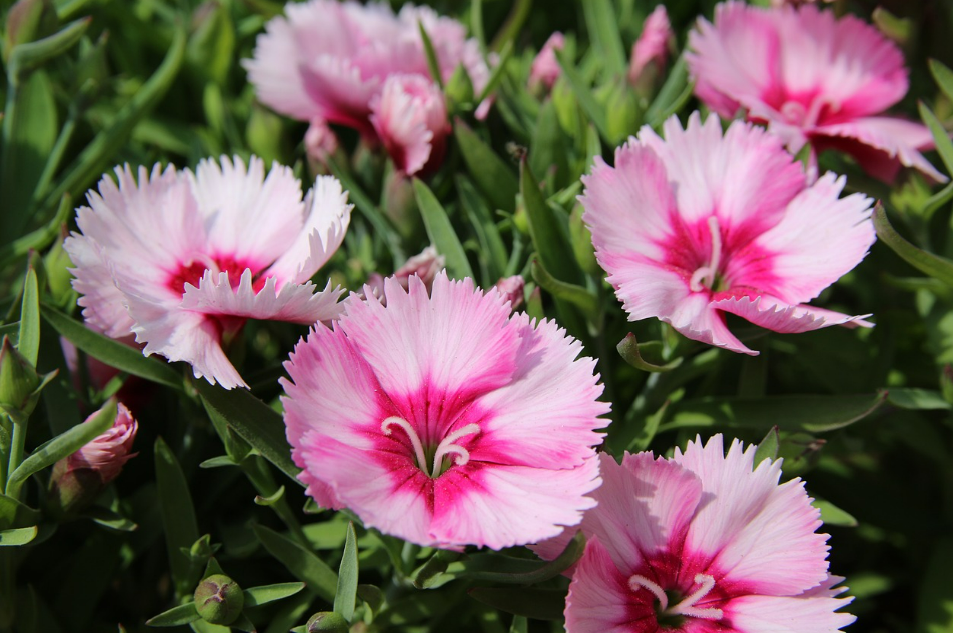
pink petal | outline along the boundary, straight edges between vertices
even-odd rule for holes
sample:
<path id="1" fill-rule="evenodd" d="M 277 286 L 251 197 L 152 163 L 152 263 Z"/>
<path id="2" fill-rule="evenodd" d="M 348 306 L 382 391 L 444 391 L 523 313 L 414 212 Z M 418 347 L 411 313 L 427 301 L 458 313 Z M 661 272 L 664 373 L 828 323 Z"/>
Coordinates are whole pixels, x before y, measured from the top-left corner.
<path id="1" fill-rule="evenodd" d="M 423 283 L 416 276 L 409 279 L 409 291 L 404 291 L 395 279 L 385 279 L 386 309 L 376 299 L 369 297 L 366 302 L 349 298 L 345 303 L 346 316 L 341 319 L 341 327 L 378 376 L 385 391 L 392 394 L 412 394 L 426 383 L 450 393 L 461 391 L 469 393 L 488 391 L 506 384 L 515 368 L 517 341 L 516 329 L 505 325 L 509 315 L 508 306 L 498 292 L 476 293 L 471 280 L 450 281 L 445 273 L 439 273 L 434 282 L 431 300 Z"/>
<path id="2" fill-rule="evenodd" d="M 197 287 L 187 284 L 180 308 L 213 316 L 239 317 L 290 322 L 311 325 L 318 321 L 329 321 L 337 317 L 343 308 L 337 302 L 344 290 L 340 288 L 331 289 L 330 281 L 324 291 L 315 293 L 315 288 L 309 281 L 303 285 L 286 284 L 276 291 L 276 278 L 269 277 L 262 288 L 256 292 L 253 287 L 252 274 L 246 267 L 236 288 L 231 285 L 226 271 L 216 275 L 207 270 Z"/>
<path id="3" fill-rule="evenodd" d="M 83 309 L 82 314 L 88 326 L 113 338 L 120 338 L 130 335 L 135 322 L 129 315 L 125 305 L 125 298 L 116 286 L 112 274 L 112 266 L 96 242 L 78 233 L 74 233 L 64 242 L 64 247 L 75 267 L 69 270 L 73 274 L 72 287 L 81 295 L 77 302 Z"/>
<path id="4" fill-rule="evenodd" d="M 565 41 L 563 34 L 557 31 L 551 34 L 532 62 L 528 82 L 531 87 L 538 85 L 550 89 L 561 74 L 561 68 L 556 57 L 555 51 L 564 49 Z"/>
<path id="5" fill-rule="evenodd" d="M 567 633 L 629 633 L 633 631 L 654 631 L 658 629 L 655 613 L 647 609 L 637 610 L 632 608 L 632 593 L 627 584 L 627 578 L 615 566 L 609 554 L 597 538 L 587 543 L 584 555 L 577 565 L 566 601 L 565 614 Z"/>
<path id="6" fill-rule="evenodd" d="M 381 94 L 370 102 L 372 111 L 370 120 L 394 162 L 396 168 L 409 175 L 419 172 L 429 163 L 439 164 L 443 157 L 445 137 L 450 130 L 443 95 L 438 86 L 421 75 L 392 75 L 385 81 Z"/>
<path id="7" fill-rule="evenodd" d="M 757 325 L 770 330 L 783 333 L 800 333 L 834 325 L 846 325 L 866 327 L 872 327 L 872 324 L 863 319 L 869 315 L 851 316 L 806 305 L 787 305 L 768 295 L 761 295 L 754 298 L 748 296 L 732 297 L 714 301 L 711 305 L 716 309 L 736 314 Z"/>
<path id="8" fill-rule="evenodd" d="M 743 633 L 836 633 L 856 620 L 855 616 L 847 613 L 840 613 L 835 611 L 847 605 L 851 600 L 817 597 L 782 597 L 753 595 L 737 598 L 728 603 L 725 615 L 731 619 L 733 630 Z"/>
<path id="9" fill-rule="evenodd" d="M 658 5 L 645 21 L 642 32 L 632 48 L 630 66 L 628 72 L 628 79 L 634 86 L 650 63 L 655 63 L 660 73 L 665 69 L 669 53 L 670 43 L 674 37 L 668 15 L 664 5 Z"/>
<path id="10" fill-rule="evenodd" d="M 820 126 L 810 133 L 815 149 L 819 152 L 825 149 L 839 149 L 854 156 L 867 172 L 889 183 L 893 181 L 901 166 L 914 167 L 936 182 L 945 182 L 949 179 L 933 167 L 918 150 L 934 148 L 934 141 L 929 129 L 922 124 L 893 117 L 865 117 L 842 123 Z"/>
<path id="11" fill-rule="evenodd" d="M 810 301 L 825 288 L 855 267 L 864 258 L 876 236 L 870 217 L 873 201 L 859 193 L 838 199 L 846 180 L 828 173 L 798 195 L 791 203 L 779 223 L 756 239 L 755 244 L 761 249 L 774 255 L 771 261 L 770 278 L 763 278 L 756 267 L 751 274 L 736 268 L 731 272 L 733 285 L 757 288 L 791 305 Z"/>

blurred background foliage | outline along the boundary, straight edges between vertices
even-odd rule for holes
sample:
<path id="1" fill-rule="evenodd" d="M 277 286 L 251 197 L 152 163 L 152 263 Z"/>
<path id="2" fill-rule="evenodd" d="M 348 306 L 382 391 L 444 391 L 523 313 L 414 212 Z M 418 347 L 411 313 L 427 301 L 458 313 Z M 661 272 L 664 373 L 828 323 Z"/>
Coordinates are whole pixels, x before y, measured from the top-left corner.
<path id="1" fill-rule="evenodd" d="M 4 6 L 2 151 L 0 158 L 0 285 L 2 332 L 15 338 L 35 330 L 40 340 L 36 368 L 60 374 L 43 388 L 26 441 L 31 449 L 72 428 L 118 392 L 140 419 L 136 458 L 83 515 L 57 519 L 45 511 L 46 470 L 34 473 L 16 504 L 0 501 L 2 529 L 38 528 L 31 543 L 0 550 L 0 631 L 147 631 L 145 620 L 187 601 L 212 561 L 244 587 L 303 581 L 305 590 L 246 612 L 252 623 L 271 633 L 299 627 L 316 611 L 349 612 L 354 631 L 556 631 L 567 582 L 524 550 L 438 554 L 362 528 L 348 513 L 318 513 L 289 474 L 277 401 L 280 364 L 305 328 L 284 324 L 250 322 L 230 352 L 253 391 L 229 394 L 191 378 L 191 370 L 130 354 L 76 326 L 79 316 L 60 242 L 87 190 L 116 164 L 193 166 L 205 156 L 253 154 L 291 166 L 306 184 L 315 177 L 302 143 L 306 127 L 258 105 L 239 60 L 250 58 L 256 36 L 283 5 L 269 0 L 25 0 Z M 803 477 L 824 512 L 833 572 L 848 577 L 859 632 L 953 633 L 953 318 L 948 260 L 930 268 L 927 253 L 953 258 L 951 187 L 937 188 L 908 172 L 893 190 L 871 180 L 841 155 L 822 155 L 820 167 L 848 175 L 848 187 L 878 198 L 887 210 L 878 227 L 882 238 L 862 264 L 818 299 L 827 308 L 874 313 L 874 330 L 827 329 L 788 337 L 738 323 L 731 326 L 762 355 L 749 358 L 687 341 L 656 321 L 629 323 L 594 261 L 575 198 L 594 155 L 611 160 L 613 148 L 640 128 L 698 108 L 683 63 L 677 61 L 648 93 L 637 94 L 623 80 L 629 52 L 655 2 L 622 0 L 446 2 L 432 3 L 440 13 L 456 17 L 500 60 L 495 105 L 487 121 L 475 121 L 466 92 L 448 93 L 455 118 L 453 140 L 443 167 L 426 182 L 401 181 L 385 158 L 362 145 L 354 132 L 338 129 L 341 147 L 327 167 L 343 181 L 357 207 L 344 245 L 331 262 L 332 279 L 357 292 L 372 272 L 390 273 L 431 242 L 446 256 L 451 276 L 471 275 L 485 288 L 514 273 L 526 277 L 525 309 L 533 316 L 556 318 L 596 358 L 613 408 L 606 447 L 613 453 L 651 449 L 664 454 L 696 435 L 723 432 L 751 443 L 777 437 L 786 477 Z M 836 1 L 833 9 L 874 21 L 901 45 L 910 69 L 911 91 L 898 109 L 915 118 L 919 100 L 949 129 L 953 120 L 953 92 L 940 90 L 928 59 L 953 67 L 953 3 L 943 0 Z M 567 34 L 562 76 L 548 96 L 527 89 L 528 66 L 551 31 Z M 666 1 L 681 52 L 697 15 L 712 16 L 714 0 Z M 89 353 L 122 370 L 104 385 L 94 385 L 85 361 Z M 58 340 L 62 335 L 79 348 L 79 371 L 71 375 Z M 945 157 L 929 156 L 946 174 L 953 170 L 953 144 Z M 199 620 L 188 625 L 202 633 L 227 629 Z M 883 239 L 891 224 L 904 238 Z M 28 268 L 36 273 L 36 294 L 30 290 Z"/>

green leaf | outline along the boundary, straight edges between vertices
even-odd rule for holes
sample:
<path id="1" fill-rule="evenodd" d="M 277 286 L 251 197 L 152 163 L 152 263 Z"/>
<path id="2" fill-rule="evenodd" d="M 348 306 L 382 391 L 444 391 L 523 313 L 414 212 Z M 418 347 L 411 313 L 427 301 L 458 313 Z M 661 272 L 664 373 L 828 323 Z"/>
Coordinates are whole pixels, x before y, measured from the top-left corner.
<path id="1" fill-rule="evenodd" d="M 518 559 L 498 554 L 478 554 L 471 556 L 469 560 L 450 564 L 447 571 L 451 574 L 473 580 L 487 581 L 496 583 L 526 585 L 533 585 L 558 576 L 578 561 L 584 552 L 586 541 L 582 533 L 578 531 L 557 558 L 543 563 L 525 559 Z M 515 566 L 515 570 L 507 570 L 511 566 Z"/>
<path id="2" fill-rule="evenodd" d="M 583 0 L 582 4 L 584 16 L 590 39 L 610 74 L 614 76 L 621 76 L 625 74 L 627 66 L 625 49 L 621 40 L 618 19 L 611 0 Z"/>
<path id="3" fill-rule="evenodd" d="M 158 490 L 158 501 L 170 563 L 170 567 L 177 595 L 184 596 L 190 593 L 198 579 L 198 574 L 188 557 L 181 552 L 181 548 L 189 549 L 200 537 L 188 482 L 175 456 L 162 438 L 158 437 L 155 443 L 155 456 L 156 482 Z"/>
<path id="4" fill-rule="evenodd" d="M 484 200 L 480 197 L 471 181 L 465 175 L 459 174 L 455 178 L 456 188 L 459 195 L 462 207 L 469 219 L 480 244 L 479 257 L 485 258 L 488 272 L 488 279 L 484 279 L 484 286 L 494 283 L 502 276 L 507 264 L 507 253 L 499 231 Z"/>
<path id="5" fill-rule="evenodd" d="M 59 460 L 75 452 L 95 438 L 108 430 L 114 423 L 117 413 L 117 405 L 115 400 L 111 400 L 89 421 L 78 425 L 42 444 L 11 473 L 7 483 L 7 494 L 16 497 L 15 493 L 29 477 Z"/>
<path id="6" fill-rule="evenodd" d="M 946 167 L 948 173 L 953 174 L 953 143 L 943 126 L 932 111 L 923 103 L 923 102 L 919 102 L 918 105 L 921 118 L 930 130 L 933 136 L 937 151 Z"/>
<path id="7" fill-rule="evenodd" d="M 306 586 L 304 582 L 288 582 L 255 587 L 247 589 L 243 591 L 244 601 L 245 608 L 258 606 L 289 597 L 298 593 Z"/>
<path id="8" fill-rule="evenodd" d="M 659 427 L 659 433 L 682 428 L 743 428 L 766 429 L 775 426 L 784 431 L 806 431 L 811 433 L 826 432 L 847 426 L 867 417 L 883 405 L 888 394 L 882 391 L 875 394 L 820 396 L 816 395 L 801 395 L 775 396 L 767 398 L 710 398 L 673 403 L 669 409 L 670 419 Z"/>
<path id="9" fill-rule="evenodd" d="M 261 455 L 298 484 L 304 485 L 296 478 L 300 470 L 291 459 L 291 449 L 285 436 L 285 428 L 280 414 L 246 390 L 240 389 L 226 390 L 217 385 L 212 385 L 204 380 L 197 380 L 194 384 L 210 417 L 216 418 L 236 431 L 242 438 L 259 451 Z"/>
<path id="10" fill-rule="evenodd" d="M 878 238 L 904 260 L 922 272 L 941 281 L 949 286 L 953 286 L 953 261 L 938 256 L 919 249 L 901 236 L 891 225 L 882 207 L 879 203 L 874 210 L 873 219 Z"/>
<path id="11" fill-rule="evenodd" d="M 657 127 L 670 117 L 681 109 L 691 96 L 693 91 L 693 86 L 689 79 L 687 64 L 684 57 L 680 57 L 674 65 L 660 91 L 645 113 L 645 123 L 653 127 Z"/>
<path id="12" fill-rule="evenodd" d="M 500 51 L 497 64 L 491 69 L 491 73 L 487 82 L 475 100 L 476 105 L 481 104 L 494 91 L 504 75 L 508 63 L 513 54 L 514 47 L 512 42 L 507 42 Z"/>
<path id="13" fill-rule="evenodd" d="M 848 513 L 828 501 L 821 499 L 815 499 L 811 504 L 821 511 L 821 519 L 825 525 L 829 525 L 845 527 L 856 527 L 858 524 L 858 520 Z"/>
<path id="14" fill-rule="evenodd" d="M 516 615 L 534 619 L 555 621 L 562 619 L 566 596 L 566 590 L 562 589 L 522 588 L 505 588 L 479 587 L 469 590 L 469 595 L 479 601 L 497 609 Z"/>
<path id="15" fill-rule="evenodd" d="M 558 186 L 567 179 L 568 169 L 565 136 L 559 123 L 555 103 L 549 98 L 543 103 L 536 120 L 536 124 L 529 152 L 529 164 L 533 173 L 542 175 L 544 181 L 548 173 L 555 169 L 555 181 Z"/>
<path id="16" fill-rule="evenodd" d="M 427 234 L 439 253 L 445 257 L 447 271 L 451 278 L 460 279 L 466 277 L 473 278 L 474 276 L 465 252 L 452 226 L 446 211 L 426 184 L 414 177 L 413 186 L 419 210 L 423 219 Z"/>
<path id="17" fill-rule="evenodd" d="M 552 277 L 538 260 L 534 259 L 531 264 L 532 275 L 537 284 L 555 297 L 573 304 L 579 308 L 589 320 L 595 320 L 598 314 L 599 308 L 598 298 L 591 292 L 580 286 L 560 281 Z"/>
<path id="18" fill-rule="evenodd" d="M 145 356 L 139 351 L 94 331 L 50 306 L 43 304 L 40 315 L 62 336 L 68 340 L 77 348 L 106 364 L 128 373 L 178 390 L 182 389 L 182 379 L 168 364 Z"/>
<path id="19" fill-rule="evenodd" d="M 36 510 L 11 497 L 0 494 L 0 530 L 7 529 L 13 527 L 22 527 L 34 524 L 39 521 L 40 513 Z"/>
<path id="20" fill-rule="evenodd" d="M 259 525 L 254 525 L 253 530 L 264 547 L 296 577 L 305 583 L 323 599 L 330 603 L 334 601 L 336 593 L 338 580 L 337 576 L 329 566 L 310 550 L 282 535 L 266 527 Z"/>
<path id="21" fill-rule="evenodd" d="M 938 538 L 928 553 L 924 552 L 927 567 L 920 578 L 917 611 L 917 633 L 950 633 L 953 629 L 953 583 L 949 582 L 950 569 L 953 568 L 953 537 L 947 536 Z"/>
<path id="22" fill-rule="evenodd" d="M 571 250 L 567 234 L 557 223 L 558 219 L 541 194 L 538 184 L 525 161 L 521 162 L 521 191 L 532 241 L 543 268 L 558 280 L 572 284 L 580 284 L 583 279 L 582 272 L 570 254 Z"/>
<path id="23" fill-rule="evenodd" d="M 146 625 L 156 627 L 165 627 L 178 626 L 191 623 L 201 618 L 193 601 L 185 604 L 177 606 L 158 615 L 146 621 Z"/>
<path id="24" fill-rule="evenodd" d="M 7 65 L 7 74 L 14 86 L 31 71 L 65 52 L 79 41 L 93 19 L 87 17 L 72 22 L 56 33 L 36 41 L 20 44 L 13 48 Z"/>
<path id="25" fill-rule="evenodd" d="M 777 459 L 778 455 L 780 439 L 778 426 L 773 426 L 767 433 L 763 440 L 757 446 L 753 462 L 756 469 L 765 459 L 773 461 Z"/>
<path id="26" fill-rule="evenodd" d="M 949 100 L 953 101 L 953 71 L 941 62 L 935 59 L 930 59 L 928 63 L 931 72 L 937 84 Z"/>
<path id="27" fill-rule="evenodd" d="M 948 410 L 953 408 L 949 402 L 943 398 L 942 394 L 938 391 L 913 388 L 889 388 L 887 394 L 887 402 L 900 408 L 914 410 Z"/>
<path id="28" fill-rule="evenodd" d="M 604 109 L 595 98 L 590 88 L 579 74 L 572 60 L 565 51 L 558 49 L 555 53 L 563 72 L 563 76 L 572 88 L 572 92 L 581 107 L 589 119 L 595 126 L 603 140 L 611 144 L 607 129 L 606 113 Z"/>
<path id="29" fill-rule="evenodd" d="M 509 632 L 510 633 L 528 633 L 528 623 L 527 619 L 523 616 L 514 616 Z"/>
<path id="30" fill-rule="evenodd" d="M 268 496 L 256 495 L 254 501 L 257 505 L 264 506 L 270 506 L 280 500 L 284 495 L 285 489 L 283 485 L 282 485 L 272 494 Z"/>
<path id="31" fill-rule="evenodd" d="M 457 119 L 454 126 L 454 134 L 464 160 L 473 179 L 494 208 L 512 212 L 515 208 L 515 199 L 519 189 L 519 184 L 510 167 L 461 120 Z"/>
<path id="32" fill-rule="evenodd" d="M 444 84 L 437 55 L 432 42 L 421 20 L 418 20 L 418 29 L 423 44 L 429 72 L 431 78 L 439 87 L 442 92 L 444 89 Z"/>
<path id="33" fill-rule="evenodd" d="M 359 571 L 357 540 L 353 522 L 349 522 L 347 527 L 345 544 L 341 563 L 339 568 L 336 592 L 332 609 L 350 623 L 354 618 Z"/>
<path id="34" fill-rule="evenodd" d="M 507 44 L 511 45 L 520 32 L 523 24 L 529 15 L 532 4 L 532 0 L 517 0 L 510 5 L 512 7 L 504 23 L 494 38 L 490 46 L 491 50 L 499 52 L 503 50 Z"/>
<path id="35" fill-rule="evenodd" d="M 31 265 L 27 271 L 23 291 L 18 339 L 18 350 L 31 365 L 36 366 L 38 356 L 40 339 L 39 293 L 36 273 Z"/>
<path id="36" fill-rule="evenodd" d="M 27 234 L 0 248 L 0 266 L 25 256 L 31 250 L 41 250 L 47 247 L 59 233 L 62 227 L 67 221 L 73 210 L 70 197 L 67 195 L 62 198 L 55 214 L 46 225 Z"/>
<path id="37" fill-rule="evenodd" d="M 666 372 L 678 367 L 683 361 L 681 357 L 665 363 L 662 357 L 664 347 L 662 341 L 650 341 L 639 344 L 633 333 L 629 333 L 617 345 L 616 349 L 620 355 L 628 364 L 641 370 L 655 373 Z M 646 355 L 650 358 L 653 362 L 645 359 Z"/>
<path id="38" fill-rule="evenodd" d="M 239 466 L 229 455 L 224 455 L 211 458 L 204 461 L 199 464 L 199 467 L 205 469 L 227 466 Z"/>
<path id="39" fill-rule="evenodd" d="M 20 528 L 14 528 L 0 531 L 0 546 L 19 546 L 27 544 L 35 538 L 38 532 L 37 526 Z"/>

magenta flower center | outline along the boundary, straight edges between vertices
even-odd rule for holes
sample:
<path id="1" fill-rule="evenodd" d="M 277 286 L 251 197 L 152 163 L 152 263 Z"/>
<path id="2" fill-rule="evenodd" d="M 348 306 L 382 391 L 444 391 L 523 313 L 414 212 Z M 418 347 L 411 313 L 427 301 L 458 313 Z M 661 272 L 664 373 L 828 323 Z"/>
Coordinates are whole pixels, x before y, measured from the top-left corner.
<path id="1" fill-rule="evenodd" d="M 691 292 L 699 292 L 706 288 L 714 291 L 718 279 L 719 267 L 721 263 L 723 246 L 719 222 L 716 216 L 712 215 L 708 219 L 709 230 L 712 243 L 710 259 L 693 273 L 689 284 Z"/>
<path id="2" fill-rule="evenodd" d="M 185 284 L 190 284 L 198 288 L 199 282 L 207 270 L 216 276 L 221 272 L 227 272 L 229 276 L 229 281 L 233 288 L 238 286 L 241 275 L 246 268 L 250 268 L 256 277 L 253 284 L 254 290 L 258 291 L 264 286 L 266 279 L 257 276 L 256 267 L 227 256 L 212 257 L 204 254 L 197 254 L 187 261 L 180 263 L 178 269 L 172 272 L 166 282 L 168 288 L 177 293 L 182 293 L 185 289 Z"/>
<path id="3" fill-rule="evenodd" d="M 723 610 L 716 608 L 700 608 L 695 606 L 707 597 L 716 584 L 713 576 L 705 574 L 697 574 L 694 578 L 697 589 L 671 606 L 669 596 L 659 584 L 639 574 L 635 574 L 628 579 L 629 588 L 634 592 L 649 591 L 657 598 L 658 602 L 656 610 L 660 625 L 669 622 L 679 622 L 680 618 L 689 617 L 717 621 L 723 618 Z"/>
<path id="4" fill-rule="evenodd" d="M 481 429 L 476 423 L 470 423 L 460 428 L 443 438 L 438 444 L 425 446 L 422 442 L 414 426 L 405 419 L 395 416 L 391 416 L 382 421 L 381 428 L 385 435 L 391 435 L 393 426 L 399 427 L 408 437 L 412 446 L 417 467 L 429 478 L 436 479 L 453 464 L 461 466 L 469 462 L 469 452 L 456 442 L 462 438 L 479 433 Z"/>

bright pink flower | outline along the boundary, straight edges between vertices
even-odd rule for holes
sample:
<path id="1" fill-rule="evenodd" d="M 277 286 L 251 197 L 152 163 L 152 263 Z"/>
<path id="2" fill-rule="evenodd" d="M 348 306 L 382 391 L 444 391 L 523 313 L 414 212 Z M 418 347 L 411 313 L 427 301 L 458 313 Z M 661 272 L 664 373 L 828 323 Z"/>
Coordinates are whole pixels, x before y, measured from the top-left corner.
<path id="1" fill-rule="evenodd" d="M 689 338 L 739 352 L 756 355 L 725 327 L 724 312 L 731 312 L 767 329 L 787 333 L 802 332 L 837 324 L 871 325 L 855 317 L 804 305 L 861 261 L 876 237 L 870 217 L 872 201 L 858 193 L 839 199 L 845 180 L 828 173 L 809 186 L 801 165 L 783 149 L 780 140 L 761 129 L 736 120 L 723 136 L 719 118 L 713 115 L 703 124 L 695 112 L 684 131 L 675 116 L 664 123 L 665 141 L 647 127 L 616 151 L 614 168 L 597 159 L 580 198 L 599 262 L 632 321 L 656 316 Z"/>
<path id="2" fill-rule="evenodd" d="M 561 73 L 561 68 L 555 53 L 558 50 L 562 50 L 565 44 L 565 40 L 563 34 L 559 32 L 554 32 L 549 37 L 533 61 L 531 67 L 529 79 L 529 85 L 531 89 L 541 86 L 548 90 L 552 88 Z"/>
<path id="3" fill-rule="evenodd" d="M 700 438 L 690 442 L 684 454 L 677 448 L 673 459 L 655 458 L 651 452 L 624 455 L 621 466 L 606 454 L 599 455 L 603 485 L 592 494 L 599 504 L 586 513 L 580 527 L 588 540 L 585 553 L 574 570 L 565 609 L 567 633 L 689 631 L 693 632 L 760 633 L 766 632 L 831 633 L 855 621 L 853 615 L 836 612 L 852 600 L 833 597 L 845 590 L 832 588 L 843 579 L 828 574 L 826 535 L 815 533 L 821 522 L 799 478 L 779 485 L 781 461 L 754 463 L 755 445 L 744 449 L 736 439 L 725 456 L 721 434 L 715 436 L 703 447 Z M 576 530 L 567 529 L 562 536 L 537 548 L 545 558 L 552 558 Z"/>
<path id="4" fill-rule="evenodd" d="M 852 154 L 864 169 L 876 177 L 891 182 L 902 165 L 914 167 L 937 181 L 947 180 L 917 151 L 933 147 L 931 132 L 920 123 L 878 115 L 904 97 L 908 88 L 908 75 L 900 49 L 872 27 L 851 14 L 838 19 L 832 12 L 819 10 L 816 6 L 758 8 L 733 0 L 716 6 L 714 25 L 701 18 L 689 37 L 690 52 L 686 57 L 696 81 L 696 93 L 712 110 L 729 119 L 744 107 L 750 120 L 768 123 L 770 130 L 784 139 L 790 151 L 796 152 L 808 141 L 816 153 L 831 148 Z"/>
<path id="5" fill-rule="evenodd" d="M 260 101 L 280 113 L 302 120 L 320 117 L 329 122 L 355 128 L 371 138 L 377 138 L 370 120 L 372 99 L 380 94 L 387 76 L 412 74 L 431 79 L 418 23 L 422 23 L 434 46 L 443 80 L 448 80 L 459 64 L 466 69 L 478 94 L 489 81 L 489 72 L 475 40 L 467 39 L 464 27 L 452 19 L 441 17 L 428 7 L 405 5 L 396 16 L 386 3 L 338 2 L 334 0 L 311 0 L 302 4 L 290 3 L 285 6 L 286 17 L 278 16 L 266 24 L 266 32 L 258 37 L 253 58 L 244 63 Z"/>
<path id="6" fill-rule="evenodd" d="M 336 317 L 341 312 L 337 300 L 343 291 L 329 286 L 317 293 L 309 279 L 341 245 L 351 211 L 337 179 L 321 176 L 302 202 L 301 185 L 287 167 L 275 165 L 266 176 L 262 160 L 252 157 L 248 169 L 240 159 L 222 158 L 221 164 L 203 159 L 195 173 L 155 166 L 150 174 L 140 166 L 137 181 L 128 165 L 115 171 L 119 186 L 106 176 L 87 196 L 90 206 L 77 209 L 77 232 L 63 244 L 75 265 L 73 286 L 82 296 L 79 300 L 88 326 L 116 339 L 134 333 L 145 354 L 158 353 L 172 360 L 191 363 L 195 375 L 228 388 L 246 385 L 220 346 L 224 335 L 234 334 L 248 318 L 277 320 L 308 324 Z"/>
<path id="7" fill-rule="evenodd" d="M 385 81 L 381 93 L 371 100 L 371 123 L 391 157 L 397 169 L 408 175 L 413 175 L 419 172 L 431 173 L 442 163 L 446 142 L 446 137 L 451 130 L 443 95 L 438 86 L 422 75 L 391 75 Z"/>
<path id="8" fill-rule="evenodd" d="M 659 5 L 646 20 L 641 34 L 633 46 L 628 74 L 629 82 L 634 85 L 638 85 L 639 81 L 649 64 L 655 64 L 657 76 L 664 73 L 674 35 L 668 15 L 664 5 Z"/>
<path id="9" fill-rule="evenodd" d="M 287 395 L 283 400 L 288 439 L 308 492 L 322 507 L 352 509 L 367 525 L 417 544 L 450 547 L 471 544 L 499 549 L 557 535 L 565 525 L 576 525 L 593 500 L 585 496 L 599 484 L 594 446 L 602 441 L 598 429 L 609 406 L 596 400 L 602 389 L 593 373 L 594 360 L 577 357 L 583 348 L 549 320 L 535 324 L 524 314 L 511 316 L 508 304 L 496 290 L 480 293 L 469 279 L 451 282 L 444 272 L 435 278 L 430 297 L 421 279 L 411 276 L 407 292 L 392 277 L 385 280 L 386 308 L 374 298 L 345 300 L 345 312 L 332 330 L 319 325 L 295 349 L 285 367 L 291 379 L 281 381 Z"/>

